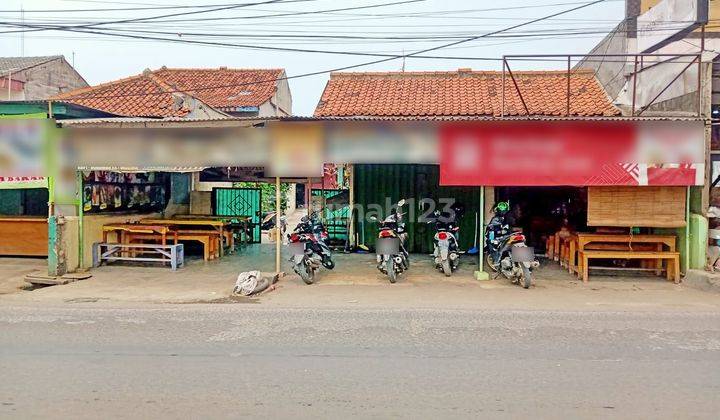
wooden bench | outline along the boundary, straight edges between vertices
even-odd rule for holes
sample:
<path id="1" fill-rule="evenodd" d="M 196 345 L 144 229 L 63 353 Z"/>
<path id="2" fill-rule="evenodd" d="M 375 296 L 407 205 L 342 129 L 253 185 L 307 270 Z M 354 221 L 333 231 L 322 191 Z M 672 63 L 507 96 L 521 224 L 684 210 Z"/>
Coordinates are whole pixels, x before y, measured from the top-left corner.
<path id="1" fill-rule="evenodd" d="M 92 256 L 93 254 L 93 267 L 97 267 L 101 265 L 103 261 L 129 261 L 170 263 L 171 270 L 176 270 L 184 264 L 184 248 L 182 244 L 162 245 L 164 244 L 143 244 L 121 243 L 99 243 L 93 243 Z M 147 254 L 160 255 L 156 257 L 148 257 Z"/>
<path id="2" fill-rule="evenodd" d="M 615 243 L 593 243 L 585 245 L 585 250 L 621 251 L 661 251 L 656 244 L 649 244 L 645 243 L 629 245 L 631 244 Z M 570 241 L 567 245 L 567 250 L 565 262 L 565 266 L 570 274 L 580 274 L 582 270 L 583 265 L 582 261 L 578 259 L 577 243 L 575 239 L 575 242 Z M 653 262 L 655 261 L 641 260 L 642 267 L 646 267 L 646 263 Z M 662 262 L 661 260 L 658 260 L 661 267 Z"/>
<path id="3" fill-rule="evenodd" d="M 175 236 L 174 239 L 176 242 L 182 240 L 200 242 L 203 246 L 203 258 L 206 261 L 219 257 L 220 237 L 220 233 L 214 230 L 179 230 L 174 232 Z M 135 234 L 126 236 L 127 243 L 131 243 L 134 241 L 151 241 L 155 242 L 158 240 L 158 236 L 153 234 Z"/>
<path id="4" fill-rule="evenodd" d="M 177 233 L 178 240 L 196 241 L 203 244 L 204 258 L 205 261 L 216 258 L 220 256 L 221 240 L 221 236 L 220 232 L 213 230 L 178 230 Z"/>
<path id="5" fill-rule="evenodd" d="M 643 259 L 647 260 L 651 259 L 668 261 L 667 265 L 666 274 L 668 280 L 673 279 L 676 284 L 680 282 L 679 259 L 679 253 L 666 251 L 626 251 L 604 250 L 585 250 L 579 252 L 579 257 L 582 269 L 582 276 L 583 282 L 587 282 L 589 274 L 589 260 L 594 259 Z"/>

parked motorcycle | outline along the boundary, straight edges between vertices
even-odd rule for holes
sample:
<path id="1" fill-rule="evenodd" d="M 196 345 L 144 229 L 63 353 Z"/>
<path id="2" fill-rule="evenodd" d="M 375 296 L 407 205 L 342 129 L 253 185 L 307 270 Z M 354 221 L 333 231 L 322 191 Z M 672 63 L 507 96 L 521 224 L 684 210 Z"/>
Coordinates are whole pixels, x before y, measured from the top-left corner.
<path id="1" fill-rule="evenodd" d="M 276 226 L 277 219 L 275 211 L 271 211 L 266 213 L 261 222 L 261 230 L 268 231 Z M 285 233 L 287 229 L 287 219 L 285 215 L 280 215 L 280 223 L 281 233 Z"/>
<path id="2" fill-rule="evenodd" d="M 435 225 L 436 232 L 433 238 L 433 242 L 434 248 L 433 255 L 436 268 L 443 272 L 447 277 L 451 276 L 453 271 L 458 270 L 460 253 L 458 242 L 459 228 L 458 221 L 464 212 L 464 206 L 456 202 L 448 212 L 435 211 L 432 218 L 427 223 Z"/>
<path id="3" fill-rule="evenodd" d="M 397 282 L 397 276 L 409 268 L 409 255 L 405 247 L 407 236 L 405 229 L 405 223 L 402 221 L 404 213 L 400 211 L 405 202 L 404 198 L 397 203 L 397 208 L 393 208 L 390 215 L 380 222 L 378 237 L 376 244 L 377 258 L 377 266 L 378 270 L 387 275 L 391 283 Z M 378 220 L 372 215 L 371 220 Z"/>
<path id="4" fill-rule="evenodd" d="M 492 270 L 501 274 L 516 284 L 520 284 L 527 289 L 532 285 L 532 272 L 540 263 L 535 259 L 533 248 L 526 245 L 526 237 L 516 228 L 511 228 L 507 215 L 509 208 L 509 203 L 501 202 L 496 205 L 495 212 L 485 230 L 485 241 L 486 263 Z"/>
<path id="5" fill-rule="evenodd" d="M 322 266 L 328 269 L 333 269 L 335 265 L 332 259 L 332 253 L 326 242 L 328 235 L 326 229 L 316 213 L 313 213 L 310 217 L 304 216 L 291 234 L 288 234 L 288 245 L 294 253 L 290 259 L 293 264 L 293 269 L 303 280 L 307 284 L 313 284 L 315 277 L 315 272 Z"/>

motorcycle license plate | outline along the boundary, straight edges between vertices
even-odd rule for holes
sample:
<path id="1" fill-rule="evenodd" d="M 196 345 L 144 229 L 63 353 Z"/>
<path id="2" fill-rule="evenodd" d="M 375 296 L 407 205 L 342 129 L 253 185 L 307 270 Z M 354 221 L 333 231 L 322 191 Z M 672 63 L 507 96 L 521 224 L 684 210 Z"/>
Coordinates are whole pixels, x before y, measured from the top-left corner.
<path id="1" fill-rule="evenodd" d="M 376 250 L 377 254 L 382 255 L 394 255 L 399 254 L 400 240 L 399 238 L 378 238 L 376 244 Z"/>
<path id="2" fill-rule="evenodd" d="M 513 246 L 511 249 L 511 258 L 513 262 L 530 262 L 534 261 L 535 257 L 534 252 L 534 247 L 529 247 Z"/>
<path id="3" fill-rule="evenodd" d="M 290 251 L 292 255 L 304 255 L 305 248 L 305 244 L 301 242 L 294 242 L 296 243 L 292 243 L 288 244 L 289 248 Z"/>

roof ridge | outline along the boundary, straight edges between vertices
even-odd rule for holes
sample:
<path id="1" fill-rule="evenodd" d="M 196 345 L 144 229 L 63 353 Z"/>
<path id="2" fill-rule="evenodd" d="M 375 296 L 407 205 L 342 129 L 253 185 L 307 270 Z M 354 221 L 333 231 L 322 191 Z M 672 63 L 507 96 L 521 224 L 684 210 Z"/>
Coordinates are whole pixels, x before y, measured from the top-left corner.
<path id="1" fill-rule="evenodd" d="M 103 83 L 96 85 L 77 89 L 54 96 L 48 99 L 55 100 L 68 99 L 87 92 L 106 87 L 118 84 L 127 82 L 131 80 L 140 78 L 144 76 L 142 73 L 137 75 L 127 77 Z"/>
<path id="2" fill-rule="evenodd" d="M 407 72 L 398 71 L 376 72 L 330 72 L 330 78 L 368 78 L 395 77 L 399 78 L 404 77 L 460 76 L 498 76 L 503 74 L 503 71 L 491 70 L 470 70 L 463 69 L 459 70 L 437 71 L 415 71 Z M 561 75 L 566 75 L 568 70 L 517 70 L 512 72 L 513 75 L 534 76 Z M 586 75 L 594 73 L 592 69 L 572 69 L 570 75 Z"/>
<path id="3" fill-rule="evenodd" d="M 176 93 L 182 93 L 190 96 L 194 96 L 176 86 L 171 85 L 163 80 L 152 71 L 146 70 L 142 75 L 152 82 L 156 84 L 164 91 L 169 94 Z"/>
<path id="4" fill-rule="evenodd" d="M 224 71 L 251 72 L 272 71 L 276 71 L 281 72 L 285 70 L 284 68 L 234 68 L 221 66 L 216 68 L 199 68 L 191 67 L 187 68 L 175 67 L 166 67 L 164 66 L 160 68 L 152 71 L 152 73 L 155 73 L 163 71 L 203 71 L 207 72 Z"/>
<path id="5" fill-rule="evenodd" d="M 20 56 L 22 57 L 14 56 L 0 56 L 0 59 L 41 59 L 39 58 L 55 59 L 61 57 L 65 57 L 62 55 L 41 55 L 37 56 Z"/>

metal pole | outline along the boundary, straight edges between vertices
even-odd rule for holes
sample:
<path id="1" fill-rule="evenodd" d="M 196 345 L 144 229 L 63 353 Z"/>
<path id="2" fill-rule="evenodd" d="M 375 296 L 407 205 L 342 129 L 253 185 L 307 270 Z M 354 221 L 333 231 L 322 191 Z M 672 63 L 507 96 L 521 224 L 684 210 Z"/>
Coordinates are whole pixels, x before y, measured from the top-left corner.
<path id="1" fill-rule="evenodd" d="M 485 212 L 484 203 L 484 186 L 480 186 L 480 208 L 478 214 L 478 230 L 477 234 L 478 240 L 478 269 L 475 273 L 475 280 L 489 280 L 489 274 L 484 271 L 484 210 Z"/>
<path id="2" fill-rule="evenodd" d="M 346 166 L 346 171 L 345 175 L 348 179 L 349 195 L 349 206 L 348 237 L 348 245 L 356 246 L 354 233 L 355 227 L 353 216 L 353 211 L 355 202 L 354 195 L 354 167 L 351 163 Z"/>
<path id="3" fill-rule="evenodd" d="M 307 200 L 306 204 L 307 208 L 307 215 L 310 216 L 312 212 L 312 180 L 309 176 L 307 179 L 306 190 L 306 194 Z"/>
<path id="4" fill-rule="evenodd" d="M 276 245 L 275 272 L 280 273 L 281 269 L 280 265 L 281 261 L 281 252 L 282 234 L 280 225 L 281 205 L 281 196 L 280 181 L 280 177 L 276 177 L 275 181 L 276 191 L 275 197 L 276 199 Z"/>
<path id="5" fill-rule="evenodd" d="M 637 77 L 638 58 L 636 55 L 634 58 L 633 86 L 632 97 L 632 101 L 631 116 L 635 116 L 636 99 Z"/>
<path id="6" fill-rule="evenodd" d="M 501 117 L 504 117 L 505 112 L 505 70 L 506 64 L 505 57 L 503 57 L 502 73 L 501 80 L 502 85 L 501 88 Z"/>
<path id="7" fill-rule="evenodd" d="M 697 103 L 698 108 L 697 115 L 699 118 L 702 114 L 702 96 L 701 92 L 702 88 L 702 79 L 701 75 L 702 69 L 702 55 L 705 49 L 705 25 L 701 25 L 701 38 L 700 51 L 697 59 L 698 61 L 698 67 L 697 94 L 698 98 Z"/>
<path id="8" fill-rule="evenodd" d="M 654 104 L 657 99 L 676 81 L 698 60 L 698 56 L 692 61 L 678 74 L 658 93 L 653 99 L 638 112 L 637 116 L 639 116 L 653 104 Z"/>
<path id="9" fill-rule="evenodd" d="M 687 273 L 689 268 L 690 254 L 690 209 L 690 189 L 689 185 L 686 189 L 686 202 L 685 219 L 686 223 L 685 228 L 685 234 L 684 253 L 683 260 L 685 267 L 685 273 Z"/>
<path id="10" fill-rule="evenodd" d="M 78 193 L 77 201 L 78 215 L 78 261 L 79 269 L 82 270 L 84 265 L 84 221 L 83 184 L 82 171 L 76 171 L 76 186 Z"/>
<path id="11" fill-rule="evenodd" d="M 510 77 L 513 83 L 518 94 L 525 111 L 527 115 L 530 115 L 530 113 L 519 87 L 509 66 L 508 64 L 507 70 Z"/>
<path id="12" fill-rule="evenodd" d="M 567 65 L 567 96 L 566 101 L 567 99 L 566 108 L 566 116 L 569 117 L 570 115 L 570 107 L 571 85 L 571 56 L 568 56 Z"/>

